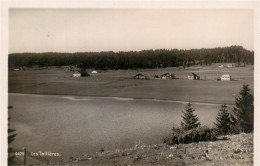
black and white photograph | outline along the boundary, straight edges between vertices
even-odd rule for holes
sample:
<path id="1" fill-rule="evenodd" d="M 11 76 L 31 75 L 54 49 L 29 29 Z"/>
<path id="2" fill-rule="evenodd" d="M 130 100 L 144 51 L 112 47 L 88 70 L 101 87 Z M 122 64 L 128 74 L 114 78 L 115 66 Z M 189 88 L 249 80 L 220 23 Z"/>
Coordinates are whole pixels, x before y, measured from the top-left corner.
<path id="1" fill-rule="evenodd" d="M 182 165 L 209 165 L 216 166 L 229 165 L 254 166 L 254 125 L 255 55 L 255 21 L 256 13 L 254 8 L 243 8 L 163 7 L 143 7 L 92 7 L 70 8 L 46 7 L 42 8 L 34 7 L 8 8 L 8 21 L 7 90 L 7 142 L 7 164 L 11 166 L 22 165 L 89 165 L 120 166 L 159 165 L 163 166 Z"/>

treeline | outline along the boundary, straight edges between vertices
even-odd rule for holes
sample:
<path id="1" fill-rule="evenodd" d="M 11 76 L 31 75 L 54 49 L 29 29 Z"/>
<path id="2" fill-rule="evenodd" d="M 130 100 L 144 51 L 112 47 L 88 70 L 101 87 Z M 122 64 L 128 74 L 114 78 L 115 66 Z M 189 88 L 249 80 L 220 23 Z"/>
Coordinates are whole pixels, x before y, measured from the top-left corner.
<path id="1" fill-rule="evenodd" d="M 87 68 L 93 68 L 102 70 L 111 69 L 128 69 L 149 68 L 172 67 L 180 67 L 178 66 L 188 67 L 192 65 L 210 65 L 213 63 L 221 63 L 228 62 L 237 63 L 254 64 L 254 52 L 246 50 L 241 46 L 231 46 L 229 47 L 221 47 L 209 49 L 192 49 L 188 50 L 178 49 L 158 49 L 154 50 L 132 51 L 122 52 L 124 51 L 116 52 L 109 51 L 107 52 L 88 52 L 66 53 L 47 52 L 45 53 L 17 53 L 9 54 L 9 67 L 20 67 L 24 66 L 29 67 L 37 66 L 41 67 L 56 66 L 73 66 L 77 65 L 79 67 L 83 70 Z"/>
<path id="2" fill-rule="evenodd" d="M 249 86 L 244 84 L 240 91 L 239 96 L 235 97 L 236 103 L 235 101 L 235 106 L 231 112 L 229 113 L 225 104 L 221 105 L 221 107 L 217 115 L 216 120 L 215 127 L 211 128 L 205 126 L 201 126 L 198 116 L 194 112 L 196 111 L 189 102 L 183 112 L 181 124 L 179 128 L 173 127 L 172 130 L 172 134 L 169 136 L 164 138 L 162 142 L 169 144 L 173 144 L 188 143 L 204 141 L 216 141 L 219 136 L 225 136 L 228 134 L 251 133 L 254 131 L 254 101 L 253 96 L 250 92 Z"/>

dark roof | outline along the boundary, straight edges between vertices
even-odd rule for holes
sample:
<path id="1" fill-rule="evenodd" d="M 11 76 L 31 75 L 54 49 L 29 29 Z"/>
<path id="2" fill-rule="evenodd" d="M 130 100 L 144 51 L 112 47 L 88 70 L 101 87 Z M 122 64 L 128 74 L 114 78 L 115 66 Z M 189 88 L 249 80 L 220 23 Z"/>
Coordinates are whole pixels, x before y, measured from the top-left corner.
<path id="1" fill-rule="evenodd" d="M 82 74 L 78 71 L 76 71 L 72 74 Z"/>
<path id="2" fill-rule="evenodd" d="M 145 76 L 143 74 L 139 73 L 136 75 L 134 76 Z"/>
<path id="3" fill-rule="evenodd" d="M 200 77 L 198 75 L 192 72 L 192 73 L 194 76 L 195 77 Z"/>
<path id="4" fill-rule="evenodd" d="M 146 80 L 148 78 L 144 75 L 140 73 L 136 75 L 135 74 L 134 78 L 141 76 L 141 77 L 145 77 Z"/>
<path id="5" fill-rule="evenodd" d="M 163 76 L 175 76 L 171 73 L 165 73 L 163 74 L 161 75 Z"/>

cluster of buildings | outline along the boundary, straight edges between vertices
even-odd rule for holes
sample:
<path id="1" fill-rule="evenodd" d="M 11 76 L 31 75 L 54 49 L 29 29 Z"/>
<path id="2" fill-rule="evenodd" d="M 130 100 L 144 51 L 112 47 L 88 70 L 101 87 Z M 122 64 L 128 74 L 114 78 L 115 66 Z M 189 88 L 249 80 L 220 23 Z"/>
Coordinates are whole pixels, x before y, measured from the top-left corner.
<path id="1" fill-rule="evenodd" d="M 226 68 L 239 67 L 245 67 L 245 63 L 231 63 L 224 66 L 223 64 L 221 64 L 217 67 L 221 68 L 228 67 Z"/>
<path id="2" fill-rule="evenodd" d="M 155 75 L 152 79 L 164 79 L 162 80 L 169 79 L 176 79 L 175 75 L 174 75 L 171 73 L 165 73 L 163 74 L 159 76 L 160 75 Z M 216 80 L 227 81 L 231 81 L 231 75 L 229 74 L 224 74 L 222 75 L 221 76 L 221 77 Z M 200 76 L 199 76 L 193 72 L 192 73 L 192 74 L 187 76 L 188 80 L 199 80 L 201 79 Z M 142 80 L 150 79 L 146 76 L 140 73 L 139 73 L 132 78 L 137 79 L 144 79 Z M 73 77 L 81 77 L 84 75 L 81 72 L 77 71 L 76 70 L 73 74 Z M 99 73 L 95 70 L 94 70 L 90 73 L 92 74 L 96 74 Z"/>
<path id="3" fill-rule="evenodd" d="M 171 73 L 167 73 L 163 74 L 161 76 L 155 75 L 153 79 L 175 79 L 176 77 Z M 231 77 L 230 74 L 224 74 L 219 78 L 216 80 L 227 81 L 231 81 Z M 199 80 L 201 79 L 200 76 L 199 76 L 196 74 L 192 72 L 192 75 L 188 75 L 188 80 Z M 140 73 L 136 75 L 132 78 L 137 79 L 149 79 L 148 77 Z"/>
<path id="4" fill-rule="evenodd" d="M 81 72 L 77 71 L 75 71 L 72 76 L 75 77 L 82 77 L 83 76 Z M 99 73 L 95 70 L 94 70 L 90 73 L 92 74 L 96 74 Z M 86 76 L 86 73 L 85 74 Z"/>

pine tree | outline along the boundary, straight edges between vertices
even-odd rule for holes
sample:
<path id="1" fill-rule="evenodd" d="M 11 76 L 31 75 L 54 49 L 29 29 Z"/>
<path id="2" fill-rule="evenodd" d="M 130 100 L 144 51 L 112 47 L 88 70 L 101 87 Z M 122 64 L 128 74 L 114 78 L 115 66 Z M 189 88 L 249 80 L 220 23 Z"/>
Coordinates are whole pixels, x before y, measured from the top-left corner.
<path id="1" fill-rule="evenodd" d="M 248 85 L 243 85 L 243 86 L 240 92 L 240 96 L 236 97 L 236 105 L 234 108 L 233 113 L 234 111 L 234 116 L 236 119 L 237 125 L 239 132 L 251 132 L 253 131 L 254 121 L 254 112 L 253 97 L 250 93 L 250 89 L 249 89 Z"/>
<path id="2" fill-rule="evenodd" d="M 188 130 L 194 129 L 200 126 L 201 125 L 197 116 L 198 115 L 194 115 L 194 111 L 195 111 L 192 107 L 192 106 L 189 102 L 185 108 L 185 112 L 183 112 L 183 117 L 182 115 L 183 121 L 181 123 L 181 127 L 182 129 L 187 131 Z"/>
<path id="3" fill-rule="evenodd" d="M 14 129 L 10 129 L 9 126 L 9 122 L 8 124 L 8 144 L 9 144 L 14 141 L 17 134 L 13 134 L 13 132 L 17 131 Z M 13 154 L 12 156 L 13 150 L 11 147 L 8 147 L 8 154 L 9 152 L 8 157 L 8 165 L 12 165 L 13 163 L 13 161 L 15 156 Z M 11 109 L 12 107 L 13 106 L 8 106 L 8 109 Z M 11 118 L 8 118 L 8 122 L 10 119 Z"/>
<path id="4" fill-rule="evenodd" d="M 220 109 L 216 119 L 217 122 L 215 123 L 216 129 L 219 135 L 225 135 L 231 132 L 231 127 L 232 123 L 230 114 L 227 111 L 227 107 L 224 103 L 222 106 L 221 104 L 221 109 Z"/>

